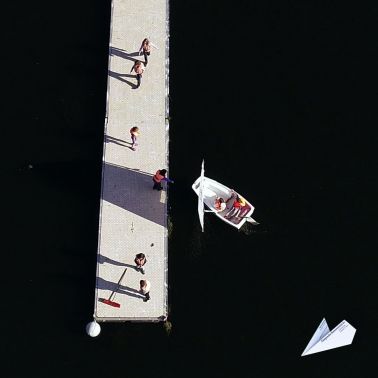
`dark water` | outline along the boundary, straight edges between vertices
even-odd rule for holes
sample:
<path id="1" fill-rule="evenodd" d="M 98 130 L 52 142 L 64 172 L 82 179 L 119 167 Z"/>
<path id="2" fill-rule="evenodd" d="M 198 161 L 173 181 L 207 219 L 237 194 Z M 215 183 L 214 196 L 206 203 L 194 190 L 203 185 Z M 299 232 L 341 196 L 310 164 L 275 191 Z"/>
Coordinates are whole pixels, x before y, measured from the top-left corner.
<path id="1" fill-rule="evenodd" d="M 2 7 L 5 24 L 3 54 L 3 144 L 6 152 L 3 167 L 3 246 L 1 320 L 2 377 L 66 377 L 70 376 L 115 377 L 371 377 L 376 375 L 377 304 L 376 171 L 376 107 L 377 5 L 350 7 L 347 3 L 214 1 L 171 1 L 170 92 L 171 96 L 170 175 L 176 180 L 169 193 L 173 231 L 169 246 L 169 295 L 172 332 L 168 337 L 161 324 L 103 324 L 100 337 L 92 340 L 84 331 L 93 311 L 101 167 L 110 13 L 110 2 L 35 2 L 10 2 Z M 206 174 L 244 194 L 256 207 L 254 217 L 262 224 L 239 232 L 207 213 L 204 235 L 200 231 L 192 182 L 199 176 L 202 157 L 206 163 Z M 299 356 L 324 316 L 332 328 L 344 318 L 358 329 L 352 346 L 303 358 Z"/>

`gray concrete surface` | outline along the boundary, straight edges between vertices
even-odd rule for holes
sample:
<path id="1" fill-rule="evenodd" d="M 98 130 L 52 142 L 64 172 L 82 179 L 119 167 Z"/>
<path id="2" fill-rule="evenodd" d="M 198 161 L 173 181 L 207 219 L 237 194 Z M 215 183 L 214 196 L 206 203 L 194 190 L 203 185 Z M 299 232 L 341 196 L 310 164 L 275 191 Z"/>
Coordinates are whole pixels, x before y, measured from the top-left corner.
<path id="1" fill-rule="evenodd" d="M 167 195 L 165 189 L 160 192 L 152 190 L 152 176 L 159 169 L 168 168 L 168 55 L 169 23 L 168 0 L 113 0 L 109 52 L 107 107 L 105 129 L 98 247 L 96 288 L 94 316 L 97 321 L 154 321 L 163 320 L 167 315 L 167 257 L 168 253 L 167 210 Z M 135 74 L 130 71 L 136 59 L 144 61 L 144 57 L 137 54 L 142 41 L 145 37 L 149 38 L 153 45 L 140 87 L 135 89 L 136 80 Z M 119 289 L 111 299 L 120 304 L 120 308 L 115 308 L 101 302 L 101 298 L 109 298 L 125 268 L 128 268 Z M 150 300 L 145 303 L 138 292 L 140 279 L 148 279 L 151 283 Z M 134 257 L 142 251 L 147 257 L 144 275 L 134 269 Z M 141 132 L 135 152 L 130 149 L 130 138 L 129 129 L 134 126 L 138 126 Z"/>

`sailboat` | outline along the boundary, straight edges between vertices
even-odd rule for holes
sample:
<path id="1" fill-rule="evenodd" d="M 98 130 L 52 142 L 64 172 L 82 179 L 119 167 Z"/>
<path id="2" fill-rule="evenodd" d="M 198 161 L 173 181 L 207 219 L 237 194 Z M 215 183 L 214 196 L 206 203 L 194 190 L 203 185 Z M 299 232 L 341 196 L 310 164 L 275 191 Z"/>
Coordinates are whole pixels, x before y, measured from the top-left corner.
<path id="1" fill-rule="evenodd" d="M 320 352 L 327 350 L 336 348 L 351 344 L 356 333 L 356 329 L 352 326 L 345 320 L 340 323 L 330 332 L 327 322 L 323 317 L 323 319 L 306 347 L 302 354 L 302 356 Z"/>
<path id="2" fill-rule="evenodd" d="M 238 229 L 242 227 L 245 222 L 249 222 L 253 224 L 259 224 L 251 216 L 254 210 L 253 205 L 238 193 L 232 189 L 214 180 L 204 176 L 204 159 L 201 166 L 201 176 L 193 183 L 192 188 L 198 197 L 198 213 L 202 231 L 204 233 L 204 212 L 212 212 L 219 218 L 225 222 Z M 232 215 L 234 199 L 240 197 L 244 200 L 244 204 L 236 215 Z M 225 206 L 220 209 L 216 208 L 215 201 L 220 198 L 224 200 Z"/>

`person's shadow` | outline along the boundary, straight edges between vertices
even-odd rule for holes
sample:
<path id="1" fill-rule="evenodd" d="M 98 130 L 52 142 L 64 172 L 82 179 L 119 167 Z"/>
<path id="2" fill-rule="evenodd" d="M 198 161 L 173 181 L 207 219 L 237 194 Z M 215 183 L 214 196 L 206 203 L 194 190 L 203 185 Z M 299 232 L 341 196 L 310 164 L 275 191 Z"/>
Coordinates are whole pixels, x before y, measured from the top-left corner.
<path id="1" fill-rule="evenodd" d="M 128 84 L 132 89 L 136 89 L 138 86 L 135 84 L 125 79 L 124 78 L 124 77 L 131 78 L 135 78 L 136 80 L 137 76 L 136 75 L 128 74 L 122 74 L 114 72 L 109 70 L 108 72 L 109 76 Z"/>
<path id="2" fill-rule="evenodd" d="M 126 295 L 140 299 L 144 299 L 145 297 L 139 290 L 123 285 L 119 285 L 116 283 L 109 281 L 106 280 L 100 277 L 97 277 L 96 286 L 97 289 L 105 290 L 120 294 L 122 294 Z M 107 298 L 98 298 L 98 299 L 101 303 L 102 301 Z"/>
<path id="3" fill-rule="evenodd" d="M 117 266 L 124 266 L 132 269 L 138 271 L 136 265 L 133 265 L 125 263 L 120 262 L 99 254 L 97 260 L 99 264 L 109 263 L 110 264 Z"/>
<path id="4" fill-rule="evenodd" d="M 124 144 L 128 144 L 130 145 L 133 143 L 125 141 L 121 139 L 116 138 L 109 135 L 105 135 L 104 140 L 105 138 L 105 143 L 113 143 L 119 145 L 123 147 L 129 147 Z"/>
<path id="5" fill-rule="evenodd" d="M 140 56 L 139 52 L 138 51 L 136 52 L 129 53 L 126 51 L 122 49 L 115 47 L 110 47 L 109 54 L 111 56 L 117 56 L 134 62 L 140 59 L 138 59 L 132 58 L 135 56 Z"/>

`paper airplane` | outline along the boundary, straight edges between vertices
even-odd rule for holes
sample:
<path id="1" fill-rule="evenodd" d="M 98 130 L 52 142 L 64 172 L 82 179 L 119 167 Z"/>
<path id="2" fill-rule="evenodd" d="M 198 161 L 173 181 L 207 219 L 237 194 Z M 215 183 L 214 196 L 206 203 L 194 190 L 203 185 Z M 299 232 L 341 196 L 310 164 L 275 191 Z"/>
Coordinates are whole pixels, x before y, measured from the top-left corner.
<path id="1" fill-rule="evenodd" d="M 301 356 L 307 355 L 320 352 L 327 350 L 336 348 L 351 344 L 355 335 L 356 329 L 352 326 L 345 320 L 344 320 L 339 324 L 331 331 L 330 331 L 327 323 L 324 317 L 318 328 L 312 337 L 310 341 L 303 352 Z"/>

